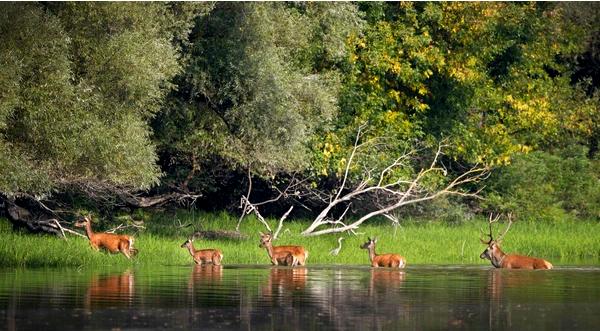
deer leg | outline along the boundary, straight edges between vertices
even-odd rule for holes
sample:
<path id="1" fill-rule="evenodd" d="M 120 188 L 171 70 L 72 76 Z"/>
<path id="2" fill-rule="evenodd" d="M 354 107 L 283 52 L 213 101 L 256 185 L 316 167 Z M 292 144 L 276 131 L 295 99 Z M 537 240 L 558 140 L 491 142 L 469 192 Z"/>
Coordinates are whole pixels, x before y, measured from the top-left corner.
<path id="1" fill-rule="evenodd" d="M 90 240 L 90 244 L 91 248 L 95 250 L 95 251 L 99 251 L 100 247 L 99 249 L 99 246 L 91 241 Z"/>
<path id="2" fill-rule="evenodd" d="M 129 251 L 130 247 L 129 246 L 129 242 L 120 242 L 118 247 L 119 251 L 129 259 L 131 258 Z"/>

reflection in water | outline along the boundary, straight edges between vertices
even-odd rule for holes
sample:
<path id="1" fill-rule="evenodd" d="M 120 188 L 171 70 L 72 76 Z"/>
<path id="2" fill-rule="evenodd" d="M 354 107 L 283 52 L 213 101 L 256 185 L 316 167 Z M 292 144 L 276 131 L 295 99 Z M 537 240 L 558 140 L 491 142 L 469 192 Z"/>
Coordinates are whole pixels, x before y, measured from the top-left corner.
<path id="1" fill-rule="evenodd" d="M 188 266 L 182 267 L 163 267 L 147 270 L 142 269 L 93 272 L 70 270 L 0 270 L 0 329 L 15 330 L 158 329 L 309 330 L 484 329 L 502 330 L 507 329 L 528 330 L 551 329 L 595 329 L 600 323 L 597 313 L 600 309 L 600 267 L 584 270 L 563 268 L 547 272 L 520 270 L 505 270 L 477 267 L 423 267 L 413 266 L 403 270 L 359 267 L 350 268 L 312 266 L 295 268 L 282 267 Z"/>
<path id="2" fill-rule="evenodd" d="M 223 265 L 194 265 L 188 282 L 188 289 L 192 290 L 197 287 L 202 287 L 208 284 L 218 284 L 221 282 L 223 271 Z"/>
<path id="3" fill-rule="evenodd" d="M 91 279 L 84 298 L 84 309 L 88 313 L 93 310 L 102 307 L 131 307 L 134 294 L 134 275 L 132 271 L 128 270 L 120 274 L 97 275 L 97 274 L 92 275 Z"/>
<path id="4" fill-rule="evenodd" d="M 298 293 L 300 297 L 302 296 L 306 286 L 308 270 L 306 267 L 288 267 L 290 268 L 272 267 L 270 271 L 267 284 L 263 286 L 261 293 L 265 300 L 270 301 L 274 304 L 279 303 L 278 299 L 291 300 Z"/>

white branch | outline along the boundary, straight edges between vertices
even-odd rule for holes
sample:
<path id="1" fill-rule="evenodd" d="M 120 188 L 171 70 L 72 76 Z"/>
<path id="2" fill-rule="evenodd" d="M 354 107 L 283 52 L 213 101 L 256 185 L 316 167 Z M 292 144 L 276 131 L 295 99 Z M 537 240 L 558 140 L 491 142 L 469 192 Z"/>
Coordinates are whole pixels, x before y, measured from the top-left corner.
<path id="1" fill-rule="evenodd" d="M 444 195 L 453 195 L 479 198 L 480 189 L 474 192 L 468 192 L 461 189 L 463 185 L 479 181 L 486 178 L 489 173 L 488 169 L 477 165 L 452 179 L 446 186 L 433 192 L 429 192 L 422 185 L 423 178 L 432 173 L 439 173 L 445 176 L 449 175 L 446 168 L 438 165 L 443 154 L 443 148 L 447 146 L 442 141 L 437 149 L 429 167 L 422 169 L 411 180 L 399 179 L 384 185 L 385 177 L 396 168 L 404 165 L 407 160 L 414 155 L 414 151 L 409 152 L 396 159 L 389 165 L 379 172 L 377 184 L 370 183 L 371 171 L 367 172 L 366 177 L 352 190 L 342 195 L 342 190 L 346 184 L 351 161 L 347 164 L 342 185 L 339 190 L 324 209 L 318 215 L 310 226 L 301 233 L 306 236 L 310 236 L 356 230 L 362 223 L 371 218 L 379 215 L 383 215 L 389 218 L 389 213 L 403 206 L 431 200 Z M 393 201 L 384 206 L 380 206 L 364 215 L 354 222 L 346 224 L 342 221 L 347 209 L 337 221 L 326 220 L 333 208 L 343 202 L 350 202 L 368 194 L 383 194 Z M 361 129 L 360 127 L 350 161 L 353 159 Z M 323 225 L 335 225 L 327 229 L 316 230 Z M 338 227 L 336 225 L 343 225 Z"/>

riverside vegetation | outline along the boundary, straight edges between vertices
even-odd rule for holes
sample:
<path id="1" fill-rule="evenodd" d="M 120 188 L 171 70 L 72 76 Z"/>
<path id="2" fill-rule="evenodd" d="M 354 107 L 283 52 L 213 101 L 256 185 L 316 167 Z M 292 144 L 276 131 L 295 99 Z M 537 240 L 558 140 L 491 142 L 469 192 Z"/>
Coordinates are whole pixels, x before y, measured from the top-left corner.
<path id="1" fill-rule="evenodd" d="M 127 232 L 134 235 L 139 254 L 129 261 L 121 255 L 96 252 L 90 249 L 88 239 L 68 235 L 67 240 L 45 235 L 34 236 L 21 232 L 13 232 L 8 221 L 0 218 L 0 265 L 7 267 L 73 267 L 116 266 L 189 265 L 194 264 L 188 251 L 179 247 L 194 229 L 234 229 L 238 218 L 226 213 L 200 213 L 180 212 L 175 216 L 163 214 L 154 214 L 145 222 L 146 228 L 136 233 Z M 480 229 L 486 225 L 486 219 L 482 218 L 451 224 L 437 221 L 405 220 L 397 228 L 383 222 L 365 225 L 360 228 L 357 235 L 345 234 L 310 237 L 303 237 L 299 234 L 309 223 L 297 220 L 285 222 L 276 245 L 301 244 L 310 252 L 307 265 L 334 264 L 369 265 L 368 253 L 358 247 L 369 237 L 378 236 L 378 252 L 395 252 L 406 257 L 408 266 L 416 264 L 474 264 L 489 265 L 488 261 L 478 258 L 484 247 L 479 241 Z M 560 221 L 546 222 L 521 221 L 514 223 L 504 242 L 504 251 L 545 257 L 556 266 L 584 263 L 597 263 L 600 258 L 600 223 L 592 221 Z M 270 265 L 270 261 L 264 249 L 258 247 L 260 230 L 264 232 L 264 226 L 251 216 L 241 224 L 240 232 L 248 236 L 245 240 L 211 240 L 195 239 L 196 248 L 219 248 L 223 253 L 223 265 L 240 264 L 255 264 Z M 339 236 L 346 237 L 338 256 L 329 255 L 329 251 L 337 245 Z M 176 221 L 193 226 L 181 228 L 174 225 Z M 274 226 L 277 220 L 269 220 Z"/>

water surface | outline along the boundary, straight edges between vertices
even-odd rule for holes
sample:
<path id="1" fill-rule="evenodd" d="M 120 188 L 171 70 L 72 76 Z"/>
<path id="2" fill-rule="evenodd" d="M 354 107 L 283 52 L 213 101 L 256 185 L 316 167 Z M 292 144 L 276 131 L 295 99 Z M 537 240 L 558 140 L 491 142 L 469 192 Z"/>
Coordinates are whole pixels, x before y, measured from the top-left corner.
<path id="1" fill-rule="evenodd" d="M 0 330 L 122 330 L 191 329 L 214 330 L 240 329 L 249 330 L 383 330 L 486 329 L 541 330 L 546 329 L 591 330 L 600 328 L 600 267 L 564 267 L 549 271 L 498 270 L 479 266 L 411 266 L 403 271 L 339 266 L 310 266 L 306 268 L 291 268 L 256 266 L 197 267 L 191 266 L 170 266 L 170 267 L 92 270 L 80 269 L 0 269 Z"/>

